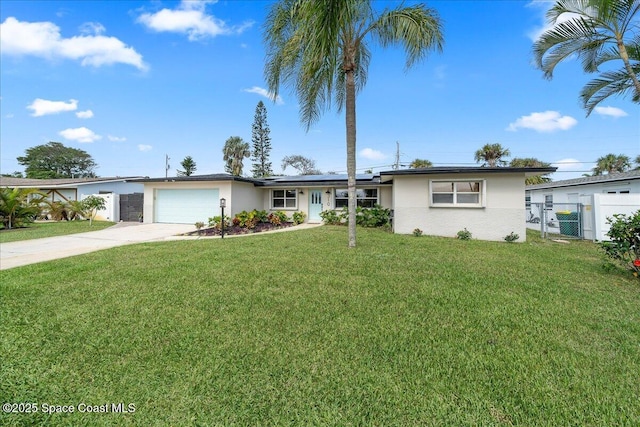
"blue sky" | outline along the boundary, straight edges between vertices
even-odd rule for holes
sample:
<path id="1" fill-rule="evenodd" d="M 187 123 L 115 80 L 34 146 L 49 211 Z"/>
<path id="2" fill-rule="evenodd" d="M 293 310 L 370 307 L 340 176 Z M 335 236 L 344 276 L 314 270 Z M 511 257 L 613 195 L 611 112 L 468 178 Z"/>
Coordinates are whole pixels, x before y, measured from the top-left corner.
<path id="1" fill-rule="evenodd" d="M 0 9 L 0 93 L 0 172 L 24 171 L 15 159 L 28 148 L 54 140 L 87 151 L 98 164 L 98 176 L 165 176 L 165 155 L 171 157 L 169 175 L 174 175 L 183 157 L 192 156 L 197 165 L 197 174 L 223 173 L 222 147 L 229 136 L 239 136 L 251 144 L 251 128 L 257 102 L 265 101 L 272 140 L 271 160 L 276 173 L 281 173 L 281 158 L 298 153 L 315 160 L 320 170 L 346 173 L 344 116 L 331 109 L 307 133 L 300 123 L 297 99 L 285 88 L 277 101 L 270 100 L 263 74 L 265 51 L 262 39 L 263 23 L 271 1 L 25 1 L 3 0 Z M 573 178 L 592 168 L 597 158 L 609 153 L 624 154 L 634 159 L 640 152 L 640 107 L 626 98 L 611 98 L 587 118 L 577 99 L 581 87 L 595 76 L 584 74 L 576 60 L 559 65 L 550 82 L 532 64 L 532 42 L 544 26 L 544 13 L 551 3 L 542 1 L 427 1 L 443 20 L 445 42 L 443 53 L 435 52 L 408 71 L 404 69 L 404 54 L 400 48 L 374 49 L 367 84 L 357 99 L 357 169 L 389 170 L 394 161 L 398 142 L 401 162 L 407 164 L 416 158 L 427 158 L 437 165 L 475 165 L 474 152 L 486 143 L 499 143 L 510 150 L 513 157 L 535 157 L 560 167 L 553 179 Z M 396 5 L 400 2 L 378 1 L 375 6 Z M 245 159 L 245 174 L 251 170 L 251 159 Z"/>

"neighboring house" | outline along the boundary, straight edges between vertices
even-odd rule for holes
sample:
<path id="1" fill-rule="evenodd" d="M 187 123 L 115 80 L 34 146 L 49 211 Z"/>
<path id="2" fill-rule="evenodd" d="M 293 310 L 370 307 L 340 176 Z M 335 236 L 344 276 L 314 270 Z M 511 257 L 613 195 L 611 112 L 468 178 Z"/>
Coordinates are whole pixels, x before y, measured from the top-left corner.
<path id="1" fill-rule="evenodd" d="M 595 240 L 605 240 L 608 229 L 607 219 L 615 214 L 630 214 L 640 209 L 640 169 L 629 172 L 583 177 L 526 186 L 526 202 L 529 217 L 545 217 L 549 220 L 555 221 L 555 211 L 570 211 L 580 212 L 582 234 L 584 238 Z"/>
<path id="2" fill-rule="evenodd" d="M 142 194 L 144 190 L 144 184 L 134 181 L 142 177 L 77 178 L 45 179 L 37 179 L 6 177 L 0 177 L 0 187 L 19 188 L 34 188 L 45 194 L 48 202 L 81 200 L 90 195 L 102 195 L 107 201 L 107 209 L 98 212 L 97 218 L 116 222 L 120 220 L 136 220 L 142 212 Z M 122 202 L 129 199 L 134 200 L 139 199 L 139 206 L 130 206 Z"/>
<path id="3" fill-rule="evenodd" d="M 553 172 L 556 168 L 531 168 L 441 167 L 435 168 L 400 170 L 357 176 L 358 206 L 369 207 L 378 204 L 394 211 L 394 233 L 409 234 L 418 227 L 426 234 L 452 237 L 465 227 L 479 240 L 501 240 L 512 231 L 525 239 L 525 224 L 524 183 L 527 176 Z M 233 216 L 244 210 L 283 210 L 290 215 L 298 210 L 307 213 L 307 222 L 321 222 L 320 213 L 324 210 L 340 209 L 347 206 L 347 175 L 284 176 L 261 179 L 238 177 L 224 174 L 185 177 L 142 179 L 137 181 L 144 183 L 144 221 L 186 223 L 207 222 L 208 218 L 220 215 L 219 199 L 225 197 L 227 204 L 225 215 Z"/>

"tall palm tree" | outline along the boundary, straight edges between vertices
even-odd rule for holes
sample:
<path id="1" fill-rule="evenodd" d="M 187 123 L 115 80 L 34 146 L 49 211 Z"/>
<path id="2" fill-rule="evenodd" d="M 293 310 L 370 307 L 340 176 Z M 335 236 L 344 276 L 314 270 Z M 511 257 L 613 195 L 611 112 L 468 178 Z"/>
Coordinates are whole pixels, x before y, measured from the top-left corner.
<path id="1" fill-rule="evenodd" d="M 636 166 L 635 170 L 640 170 L 640 155 L 639 155 L 634 159 L 634 164 L 635 162 Z"/>
<path id="2" fill-rule="evenodd" d="M 531 168 L 546 167 L 550 167 L 551 163 L 543 162 L 535 158 L 513 158 L 509 164 L 510 167 Z M 525 183 L 528 185 L 539 184 L 549 182 L 551 181 L 551 178 L 547 176 L 549 174 L 538 175 L 530 176 L 525 179 Z"/>
<path id="3" fill-rule="evenodd" d="M 501 158 L 505 157 L 509 157 L 511 155 L 509 150 L 502 147 L 498 142 L 493 144 L 486 144 L 480 149 L 475 152 L 474 158 L 476 162 L 484 162 L 482 166 L 496 167 L 500 165 L 505 165 L 507 162 Z"/>
<path id="4" fill-rule="evenodd" d="M 225 167 L 225 171 L 235 176 L 239 176 L 242 175 L 243 165 L 243 159 L 251 155 L 249 144 L 245 142 L 241 137 L 233 136 L 228 138 L 223 149 L 223 160 L 226 162 Z"/>
<path id="5" fill-rule="evenodd" d="M 433 167 L 433 163 L 430 161 L 426 159 L 421 159 L 417 158 L 413 160 L 409 166 L 409 168 L 413 169 L 420 168 L 426 168 Z"/>
<path id="6" fill-rule="evenodd" d="M 307 129 L 319 119 L 322 111 L 335 104 L 339 111 L 345 111 L 348 187 L 349 233 L 348 247 L 356 246 L 356 94 L 365 86 L 371 53 L 369 44 L 377 43 L 381 46 L 401 45 L 405 50 L 407 68 L 423 58 L 432 50 L 441 50 L 443 42 L 440 20 L 436 12 L 422 5 L 400 6 L 394 9 L 386 9 L 380 13 L 374 10 L 371 0 L 281 0 L 271 7 L 265 25 L 265 42 L 267 46 L 267 62 L 265 68 L 265 75 L 270 91 L 275 98 L 280 90 L 281 83 L 288 84 L 294 88 L 301 106 L 300 116 Z"/>
<path id="7" fill-rule="evenodd" d="M 599 175 L 625 172 L 631 168 L 631 162 L 629 157 L 625 155 L 616 155 L 611 153 L 599 158 L 596 162 L 596 165 L 593 169 L 593 175 Z"/>
<path id="8" fill-rule="evenodd" d="M 623 67 L 617 70 L 602 72 L 598 78 L 591 81 L 582 90 L 580 96 L 588 116 L 599 103 L 610 96 L 630 94 L 633 102 L 640 103 L 640 34 L 636 16 L 640 14 L 640 0 L 558 0 L 547 13 L 547 20 L 554 26 L 541 35 L 533 47 L 536 64 L 544 73 L 545 77 L 551 79 L 556 66 L 565 59 L 577 56 L 582 62 L 583 70 L 588 73 L 599 72 L 600 67 L 613 61 L 622 61 Z M 563 15 L 572 18 L 562 21 L 558 19 Z"/>

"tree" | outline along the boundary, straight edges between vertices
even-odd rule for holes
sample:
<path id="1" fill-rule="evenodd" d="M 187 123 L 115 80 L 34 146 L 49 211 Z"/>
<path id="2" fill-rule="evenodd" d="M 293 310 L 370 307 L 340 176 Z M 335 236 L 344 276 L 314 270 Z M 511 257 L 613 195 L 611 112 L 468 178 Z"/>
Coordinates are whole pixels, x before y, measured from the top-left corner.
<path id="1" fill-rule="evenodd" d="M 496 167 L 500 165 L 506 165 L 506 161 L 501 158 L 510 156 L 510 152 L 508 149 L 504 148 L 498 143 L 492 144 L 486 144 L 480 149 L 475 152 L 474 158 L 476 162 L 484 162 L 482 166 Z"/>
<path id="2" fill-rule="evenodd" d="M 82 204 L 89 216 L 90 225 L 91 227 L 93 219 L 96 215 L 98 210 L 105 209 L 106 203 L 105 199 L 101 197 L 93 195 L 90 195 L 82 200 Z"/>
<path id="3" fill-rule="evenodd" d="M 25 151 L 25 155 L 17 158 L 18 163 L 26 167 L 25 172 L 26 178 L 52 179 L 53 178 L 72 178 L 95 177 L 94 169 L 98 166 L 89 154 L 82 150 L 64 146 L 61 142 L 50 142 L 49 143 L 29 148 Z"/>
<path id="4" fill-rule="evenodd" d="M 15 188 L 11 189 L 6 187 L 0 189 L 0 218 L 5 229 L 11 229 L 17 226 L 19 227 L 26 223 L 31 223 L 40 212 L 40 203 L 45 195 L 34 189 Z"/>
<path id="5" fill-rule="evenodd" d="M 259 101 L 256 107 L 254 121 L 252 127 L 252 139 L 253 147 L 252 158 L 253 162 L 252 172 L 254 178 L 267 177 L 273 175 L 272 165 L 269 159 L 271 148 L 270 130 L 267 121 L 267 112 L 263 102 Z"/>
<path id="6" fill-rule="evenodd" d="M 316 164 L 314 160 L 305 157 L 301 155 L 293 155 L 291 156 L 285 156 L 282 161 L 282 170 L 284 171 L 288 165 L 297 170 L 299 175 L 318 175 L 322 172 L 316 168 Z"/>
<path id="7" fill-rule="evenodd" d="M 616 155 L 611 153 L 597 159 L 596 165 L 593 169 L 593 174 L 594 176 L 606 174 L 617 173 L 625 172 L 631 168 L 631 162 L 629 157 L 625 155 Z"/>
<path id="8" fill-rule="evenodd" d="M 635 162 L 636 166 L 635 170 L 640 170 L 640 155 L 639 155 L 634 159 L 634 164 Z"/>
<path id="9" fill-rule="evenodd" d="M 233 136 L 228 138 L 223 149 L 223 159 L 226 163 L 225 167 L 225 171 L 235 176 L 239 176 L 242 175 L 243 165 L 243 159 L 250 156 L 249 144 L 245 142 L 241 137 Z"/>
<path id="10" fill-rule="evenodd" d="M 429 160 L 417 158 L 413 160 L 409 166 L 409 168 L 413 169 L 422 168 L 428 168 L 433 167 L 433 163 Z"/>
<path id="11" fill-rule="evenodd" d="M 177 173 L 178 176 L 191 176 L 196 170 L 196 164 L 192 157 L 190 156 L 186 156 L 180 164 L 184 170 L 178 170 Z"/>
<path id="12" fill-rule="evenodd" d="M 402 6 L 379 13 L 374 10 L 371 0 L 282 0 L 272 5 L 267 17 L 265 37 L 267 56 L 265 75 L 269 90 L 275 98 L 279 92 L 281 83 L 288 84 L 295 89 L 300 106 L 300 116 L 307 129 L 318 120 L 322 112 L 335 103 L 339 112 L 345 110 L 349 221 L 348 234 L 348 247 L 356 247 L 356 95 L 365 85 L 371 52 L 368 45 L 376 42 L 382 47 L 401 44 L 407 56 L 406 63 L 407 68 L 423 58 L 432 50 L 441 50 L 443 39 L 439 17 L 435 11 L 422 5 Z"/>
<path id="13" fill-rule="evenodd" d="M 581 60 L 583 69 L 587 73 L 600 72 L 600 67 L 615 61 L 622 61 L 623 67 L 616 70 L 601 72 L 599 77 L 589 82 L 581 91 L 580 97 L 588 116 L 599 103 L 610 96 L 631 94 L 632 102 L 640 103 L 640 35 L 637 22 L 633 19 L 640 11 L 640 1 L 633 0 L 558 0 L 547 13 L 547 21 L 554 26 L 542 34 L 533 47 L 536 65 L 543 71 L 546 78 L 551 79 L 556 66 L 566 59 L 571 60 L 574 56 Z M 563 21 L 568 15 L 572 18 Z"/>
<path id="14" fill-rule="evenodd" d="M 525 168 L 530 168 L 549 167 L 552 165 L 549 163 L 543 162 L 535 158 L 513 158 L 508 166 L 512 167 Z M 552 181 L 548 174 L 548 173 L 540 175 L 530 176 L 525 179 L 525 183 L 528 185 L 539 184 Z"/>

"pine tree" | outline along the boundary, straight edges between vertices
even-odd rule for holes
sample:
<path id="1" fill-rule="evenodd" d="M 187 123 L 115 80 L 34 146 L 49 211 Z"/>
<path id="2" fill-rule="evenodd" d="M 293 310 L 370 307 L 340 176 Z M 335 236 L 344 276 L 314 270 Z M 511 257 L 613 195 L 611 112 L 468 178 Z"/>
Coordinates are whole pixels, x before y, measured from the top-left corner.
<path id="1" fill-rule="evenodd" d="M 254 121 L 252 127 L 252 141 L 253 145 L 252 158 L 253 164 L 252 168 L 253 178 L 265 177 L 273 175 L 272 165 L 269 159 L 271 148 L 270 130 L 267 121 L 267 112 L 263 102 L 259 101 L 256 107 Z"/>

